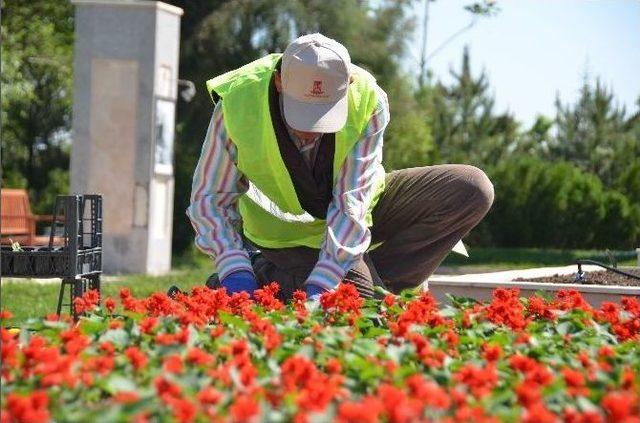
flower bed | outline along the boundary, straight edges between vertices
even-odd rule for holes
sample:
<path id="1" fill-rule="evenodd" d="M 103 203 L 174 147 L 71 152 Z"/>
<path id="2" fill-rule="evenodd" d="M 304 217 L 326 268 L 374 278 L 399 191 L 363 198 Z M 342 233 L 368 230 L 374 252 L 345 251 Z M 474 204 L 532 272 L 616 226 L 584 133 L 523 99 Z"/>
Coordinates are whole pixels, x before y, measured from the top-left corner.
<path id="1" fill-rule="evenodd" d="M 640 286 L 640 279 L 634 278 L 607 270 L 601 270 L 599 271 L 585 272 L 583 282 L 578 282 L 587 285 L 591 285 L 595 284 L 599 285 L 618 286 Z M 535 278 L 519 278 L 514 280 L 519 281 L 541 282 L 561 284 L 576 283 L 576 274 L 568 275 L 553 274 L 555 275 Z M 625 272 L 636 276 L 640 276 L 640 268 L 623 268 Z"/>
<path id="2" fill-rule="evenodd" d="M 291 304 L 285 306 L 275 298 L 276 283 L 256 292 L 254 303 L 244 293 L 228 297 L 224 291 L 200 287 L 174 300 L 159 292 L 145 299 L 134 298 L 126 289 L 120 292 L 120 304 L 109 297 L 98 310 L 96 293 L 91 291 L 75 303 L 77 310 L 87 313 L 76 323 L 53 316 L 32 322 L 18 334 L 2 328 L 2 422 L 89 421 L 283 421 L 396 422 L 433 421 L 637 422 L 640 418 L 640 302 L 635 298 L 624 298 L 620 304 L 605 303 L 596 311 L 575 291 L 559 291 L 553 300 L 540 297 L 520 298 L 517 290 L 497 289 L 491 301 L 484 304 L 453 298 L 452 305 L 439 308 L 429 293 L 406 292 L 399 296 L 388 295 L 381 301 L 360 299 L 352 285 L 341 285 L 337 291 L 322 296 L 320 305 L 305 302 L 305 293 L 297 292 Z"/>

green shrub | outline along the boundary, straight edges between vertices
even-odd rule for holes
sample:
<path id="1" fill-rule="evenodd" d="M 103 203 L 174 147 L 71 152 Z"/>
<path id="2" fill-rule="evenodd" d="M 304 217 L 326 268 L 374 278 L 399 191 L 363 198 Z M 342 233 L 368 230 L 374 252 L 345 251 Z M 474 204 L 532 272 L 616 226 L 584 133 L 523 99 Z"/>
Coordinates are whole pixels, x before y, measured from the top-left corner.
<path id="1" fill-rule="evenodd" d="M 568 162 L 548 163 L 538 158 L 526 157 L 503 162 L 489 172 L 495 187 L 496 196 L 493 209 L 486 218 L 492 240 L 496 245 L 518 247 L 599 248 L 630 248 L 637 244 L 640 236 L 640 207 L 632 204 L 621 192 L 606 190 L 597 176 L 584 172 Z"/>

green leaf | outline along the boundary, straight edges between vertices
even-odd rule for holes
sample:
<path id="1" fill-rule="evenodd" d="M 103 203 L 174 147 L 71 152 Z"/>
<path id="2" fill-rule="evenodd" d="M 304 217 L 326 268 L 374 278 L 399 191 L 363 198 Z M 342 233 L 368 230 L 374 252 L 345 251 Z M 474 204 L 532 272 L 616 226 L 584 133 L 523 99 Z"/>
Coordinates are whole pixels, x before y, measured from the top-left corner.
<path id="1" fill-rule="evenodd" d="M 103 389 L 110 393 L 112 395 L 122 391 L 137 391 L 137 386 L 134 381 L 126 377 L 116 374 L 112 374 L 104 383 Z"/>
<path id="2" fill-rule="evenodd" d="M 572 324 L 572 322 L 568 321 L 563 321 L 565 322 L 560 323 L 556 326 L 556 330 L 560 335 L 565 336 L 571 332 Z"/>
<path id="3" fill-rule="evenodd" d="M 357 338 L 354 342 L 351 351 L 362 356 L 375 355 L 379 351 L 379 347 L 378 343 L 374 340 L 369 338 Z"/>
<path id="4" fill-rule="evenodd" d="M 111 329 L 104 333 L 100 338 L 100 343 L 105 342 L 110 342 L 114 344 L 114 346 L 118 347 L 123 348 L 129 345 L 130 336 L 125 330 L 121 329 Z"/>
<path id="5" fill-rule="evenodd" d="M 81 332 L 86 335 L 93 335 L 101 333 L 105 331 L 108 326 L 108 322 L 101 317 L 92 315 L 91 318 L 83 319 L 80 325 Z"/>
<path id="6" fill-rule="evenodd" d="M 363 337 L 368 338 L 377 338 L 380 336 L 388 334 L 388 330 L 381 327 L 377 327 L 373 326 L 375 327 L 370 327 L 363 335 Z"/>
<path id="7" fill-rule="evenodd" d="M 235 315 L 222 311 L 218 311 L 218 315 L 220 322 L 225 324 L 239 329 L 243 331 L 247 331 L 249 327 L 248 323 L 247 323 L 239 317 Z"/>

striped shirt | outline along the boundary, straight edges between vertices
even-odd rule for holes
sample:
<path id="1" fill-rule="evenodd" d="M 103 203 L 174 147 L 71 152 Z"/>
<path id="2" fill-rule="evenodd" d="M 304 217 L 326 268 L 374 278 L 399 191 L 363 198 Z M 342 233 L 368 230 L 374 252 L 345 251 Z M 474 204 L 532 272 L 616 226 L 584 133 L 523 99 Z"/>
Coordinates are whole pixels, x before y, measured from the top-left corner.
<path id="1" fill-rule="evenodd" d="M 227 135 L 220 100 L 214 110 L 203 145 L 200 157 L 194 173 L 190 205 L 186 211 L 196 232 L 195 241 L 197 247 L 213 258 L 221 279 L 233 272 L 241 270 L 253 271 L 239 232 L 241 221 L 236 202 L 249 189 L 249 181 L 237 168 L 237 154 L 236 147 Z M 382 160 L 383 133 L 390 119 L 387 95 L 377 87 L 378 103 L 360 139 L 346 157 L 333 190 L 333 199 L 329 205 L 326 218 L 327 225 L 318 260 L 306 282 L 330 289 L 336 286 L 346 273 L 368 248 L 371 240 L 370 229 L 365 225 L 364 218 L 375 189 L 373 170 Z M 308 155 L 318 148 L 292 139 L 309 164 Z"/>

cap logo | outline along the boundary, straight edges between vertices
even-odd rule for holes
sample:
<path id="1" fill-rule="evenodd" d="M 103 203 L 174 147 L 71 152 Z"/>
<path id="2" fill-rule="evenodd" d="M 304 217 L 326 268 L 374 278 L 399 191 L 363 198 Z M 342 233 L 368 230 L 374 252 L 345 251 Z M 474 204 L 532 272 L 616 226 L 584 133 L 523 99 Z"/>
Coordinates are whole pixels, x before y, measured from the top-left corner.
<path id="1" fill-rule="evenodd" d="M 321 80 L 314 80 L 313 82 L 313 86 L 310 92 L 310 95 L 316 97 L 320 97 L 324 96 L 325 92 L 324 93 L 322 85 L 323 81 Z"/>

